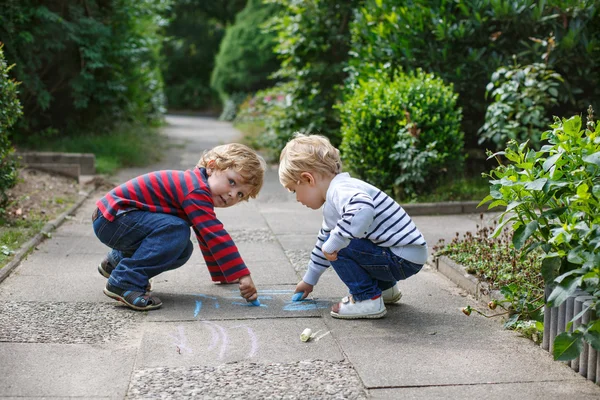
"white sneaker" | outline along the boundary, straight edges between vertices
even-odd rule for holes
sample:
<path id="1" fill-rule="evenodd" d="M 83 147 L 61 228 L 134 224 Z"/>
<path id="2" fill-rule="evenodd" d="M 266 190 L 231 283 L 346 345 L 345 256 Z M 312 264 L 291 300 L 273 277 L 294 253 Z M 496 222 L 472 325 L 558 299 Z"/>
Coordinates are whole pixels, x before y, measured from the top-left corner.
<path id="1" fill-rule="evenodd" d="M 385 290 L 382 292 L 382 296 L 384 304 L 392 304 L 397 302 L 402 298 L 402 294 L 398 286 L 398 284 L 395 284 L 394 286 L 390 288 Z"/>
<path id="2" fill-rule="evenodd" d="M 383 317 L 386 313 L 386 309 L 383 300 L 382 296 L 381 296 L 374 300 L 355 301 L 351 295 L 350 296 L 344 297 L 338 305 L 339 308 L 337 312 L 332 310 L 330 313 L 332 317 L 343 319 L 358 319 L 367 318 L 374 319 Z"/>

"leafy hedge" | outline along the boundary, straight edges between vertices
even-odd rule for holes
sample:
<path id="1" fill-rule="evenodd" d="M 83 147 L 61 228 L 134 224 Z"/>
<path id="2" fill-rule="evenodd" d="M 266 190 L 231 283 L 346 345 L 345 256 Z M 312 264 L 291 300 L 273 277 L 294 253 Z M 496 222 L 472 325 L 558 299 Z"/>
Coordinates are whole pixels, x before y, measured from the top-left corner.
<path id="1" fill-rule="evenodd" d="M 203 110 L 218 109 L 220 105 L 219 93 L 210 87 L 211 73 L 215 65 L 215 58 L 219 51 L 219 47 L 224 37 L 227 26 L 233 23 L 235 16 L 246 4 L 246 0 L 213 1 L 199 0 L 176 0 L 170 14 L 171 22 L 166 30 L 167 40 L 163 49 L 164 59 L 162 70 L 165 82 L 165 92 L 167 99 L 167 104 L 170 109 L 184 109 Z"/>
<path id="2" fill-rule="evenodd" d="M 453 91 L 452 85 L 446 85 L 441 79 L 419 70 L 406 74 L 397 71 L 392 80 L 385 74 L 376 75 L 370 80 L 360 83 L 346 100 L 338 106 L 342 116 L 342 143 L 340 148 L 345 167 L 361 178 L 390 193 L 396 188 L 401 196 L 409 196 L 427 191 L 428 187 L 449 173 L 461 171 L 463 159 L 463 134 L 460 129 L 461 111 L 457 106 L 457 96 Z"/>
<path id="3" fill-rule="evenodd" d="M 13 65 L 8 65 L 5 59 L 2 42 L 0 45 L 0 214 L 2 213 L 6 200 L 6 190 L 12 188 L 16 183 L 17 177 L 16 162 L 11 156 L 14 151 L 11 143 L 8 137 L 8 131 L 16 122 L 22 114 L 22 108 L 18 99 L 17 83 L 9 77 L 9 72 Z"/>
<path id="4" fill-rule="evenodd" d="M 217 91 L 222 99 L 226 99 L 230 95 L 236 93 L 250 93 L 267 87 L 273 84 L 269 79 L 269 75 L 278 69 L 279 63 L 273 51 L 275 34 L 264 32 L 262 26 L 269 18 L 275 14 L 277 7 L 271 4 L 264 4 L 259 0 L 249 0 L 246 7 L 236 16 L 235 22 L 232 26 L 228 27 L 215 60 L 215 66 L 212 72 L 211 81 L 211 87 Z"/>
<path id="5" fill-rule="evenodd" d="M 21 82 L 20 98 L 25 116 L 13 139 L 18 142 L 36 139 L 28 133 L 45 130 L 66 133 L 69 129 L 84 131 L 101 127 L 109 127 L 119 120 L 145 120 L 159 118 L 164 108 L 163 84 L 159 66 L 163 36 L 161 32 L 167 21 L 163 16 L 167 11 L 170 0 L 90 0 L 83 2 L 24 0 L 4 2 L 0 10 L 0 38 L 5 44 L 6 57 L 16 64 L 10 74 Z"/>
<path id="6" fill-rule="evenodd" d="M 339 145 L 341 138 L 339 131 L 340 125 L 340 117 L 334 105 L 342 100 L 343 95 L 342 86 L 347 76 L 345 69 L 349 56 L 350 36 L 349 26 L 355 9 L 361 4 L 363 0 L 265 0 L 269 3 L 279 4 L 281 11 L 270 21 L 270 27 L 277 35 L 275 51 L 280 59 L 281 67 L 275 75 L 279 79 L 292 82 L 293 90 L 289 95 L 290 101 L 285 113 L 268 128 L 278 143 L 285 143 L 297 131 L 320 133 L 329 137 L 334 145 Z"/>
<path id="7" fill-rule="evenodd" d="M 598 138 L 600 123 L 594 122 L 593 113 L 590 106 L 587 124 L 583 126 L 581 117 L 577 115 L 567 119 L 556 118 L 549 131 L 543 134 L 542 139 L 549 142 L 538 151 L 530 149 L 527 142 L 519 143 L 513 140 L 504 151 L 492 155 L 500 161 L 503 156 L 511 162 L 506 164 L 502 163 L 490 173 L 490 194 L 481 203 L 507 206 L 494 233 L 498 235 L 510 223 L 514 232 L 512 239 L 515 248 L 526 254 L 535 249 L 542 249 L 540 257 L 543 277 L 546 285 L 553 289 L 547 300 L 549 307 L 557 307 L 578 289 L 582 289 L 593 297 L 592 310 L 599 314 L 600 310 L 600 144 Z M 584 340 L 600 351 L 600 319 L 580 326 L 574 331 L 561 333 L 554 342 L 554 357 L 559 360 L 569 360 L 579 356 Z"/>
<path id="8" fill-rule="evenodd" d="M 448 1 L 414 0 L 403 2 L 395 0 L 367 0 L 357 11 L 355 20 L 352 24 L 352 75 L 357 79 L 364 79 L 373 73 L 374 66 L 385 65 L 393 71 L 402 67 L 406 72 L 420 67 L 426 71 L 435 73 L 446 81 L 452 83 L 459 94 L 459 104 L 464 110 L 464 129 L 467 135 L 467 142 L 475 147 L 477 139 L 476 131 L 483 125 L 486 105 L 485 88 L 492 75 L 499 67 L 511 65 L 513 55 L 517 55 L 519 64 L 526 65 L 542 61 L 564 78 L 569 95 L 567 101 L 561 103 L 557 109 L 547 110 L 548 115 L 574 113 L 590 104 L 597 105 L 600 98 L 600 75 L 595 72 L 600 68 L 600 9 L 594 0 L 507 1 L 485 0 Z"/>

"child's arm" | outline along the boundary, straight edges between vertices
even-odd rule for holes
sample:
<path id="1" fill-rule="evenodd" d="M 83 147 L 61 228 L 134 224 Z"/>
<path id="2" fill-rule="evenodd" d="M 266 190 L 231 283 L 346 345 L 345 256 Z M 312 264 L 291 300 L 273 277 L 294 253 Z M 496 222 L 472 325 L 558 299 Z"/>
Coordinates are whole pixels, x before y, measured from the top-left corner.
<path id="1" fill-rule="evenodd" d="M 237 247 L 230 236 L 224 228 L 221 222 L 217 218 L 209 196 L 206 192 L 201 191 L 191 192 L 187 200 L 183 202 L 184 209 L 192 222 L 199 244 L 213 280 L 230 282 L 250 274 L 250 273 L 239 253 Z"/>
<path id="2" fill-rule="evenodd" d="M 363 238 L 368 234 L 368 230 L 372 223 L 375 217 L 375 210 L 373 200 L 366 192 L 356 192 L 347 200 L 340 198 L 333 199 L 338 203 L 333 205 L 339 210 L 341 217 L 337 222 L 336 226 L 333 228 L 329 237 L 322 247 L 322 251 L 331 255 L 335 255 L 340 250 L 347 246 L 352 239 Z"/>
<path id="3" fill-rule="evenodd" d="M 308 268 L 303 278 L 303 282 L 311 286 L 316 285 L 321 275 L 330 267 L 330 263 L 322 252 L 322 247 L 328 237 L 330 232 L 324 222 L 317 237 L 317 241 L 311 253 Z"/>

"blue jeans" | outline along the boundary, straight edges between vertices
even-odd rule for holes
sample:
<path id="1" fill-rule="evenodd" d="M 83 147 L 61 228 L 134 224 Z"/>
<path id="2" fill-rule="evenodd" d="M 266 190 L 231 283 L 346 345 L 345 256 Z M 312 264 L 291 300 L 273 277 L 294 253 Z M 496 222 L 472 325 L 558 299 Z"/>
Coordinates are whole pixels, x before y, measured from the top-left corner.
<path id="1" fill-rule="evenodd" d="M 163 272 L 177 268 L 186 263 L 191 256 L 193 249 L 193 245 L 190 239 L 190 225 L 182 219 L 173 215 L 134 210 L 118 215 L 112 223 L 103 217 L 101 213 L 93 223 L 94 232 L 100 241 L 112 249 L 108 255 L 109 262 L 115 267 L 108 280 L 110 284 L 122 289 L 139 291 L 144 292 L 150 278 Z"/>
<path id="2" fill-rule="evenodd" d="M 397 256 L 388 248 L 378 246 L 368 239 L 353 239 L 348 246 L 338 252 L 338 259 L 330 263 L 340 278 L 346 285 L 355 300 L 360 301 L 370 299 L 381 294 L 383 290 L 393 287 L 397 281 L 406 279 L 420 271 L 423 265 L 413 263 Z"/>

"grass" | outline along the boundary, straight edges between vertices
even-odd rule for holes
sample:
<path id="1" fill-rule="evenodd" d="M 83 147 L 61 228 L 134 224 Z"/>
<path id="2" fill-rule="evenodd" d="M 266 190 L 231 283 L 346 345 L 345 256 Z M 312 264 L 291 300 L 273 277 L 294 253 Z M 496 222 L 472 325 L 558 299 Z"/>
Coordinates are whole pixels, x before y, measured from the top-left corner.
<path id="1" fill-rule="evenodd" d="M 167 142 L 166 138 L 159 133 L 158 127 L 147 126 L 139 124 L 126 123 L 121 125 L 111 132 L 101 134 L 93 133 L 85 135 L 79 135 L 60 137 L 43 137 L 36 141 L 35 145 L 29 146 L 34 150 L 54 151 L 78 153 L 94 153 L 96 157 L 96 167 L 97 173 L 111 175 L 121 168 L 147 165 L 160 160 Z"/>

